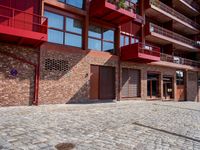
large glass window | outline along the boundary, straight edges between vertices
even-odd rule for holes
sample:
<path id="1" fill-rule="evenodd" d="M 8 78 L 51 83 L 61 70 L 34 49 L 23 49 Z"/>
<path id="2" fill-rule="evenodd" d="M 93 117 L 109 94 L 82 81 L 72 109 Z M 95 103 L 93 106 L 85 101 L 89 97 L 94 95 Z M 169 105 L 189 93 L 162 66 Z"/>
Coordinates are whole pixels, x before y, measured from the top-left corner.
<path id="1" fill-rule="evenodd" d="M 55 43 L 68 45 L 82 48 L 82 25 L 80 20 L 72 19 L 74 18 L 67 17 L 49 12 L 47 11 L 45 11 L 44 15 L 48 18 L 49 22 L 48 37 L 48 41 L 51 42 Z"/>
<path id="2" fill-rule="evenodd" d="M 113 30 L 101 28 L 93 25 L 92 24 L 89 28 L 88 35 L 89 36 L 88 39 L 88 45 L 89 49 L 100 51 L 113 52 L 114 48 L 114 32 Z"/>
<path id="3" fill-rule="evenodd" d="M 59 1 L 70 5 L 78 8 L 83 8 L 83 0 L 59 0 Z"/>

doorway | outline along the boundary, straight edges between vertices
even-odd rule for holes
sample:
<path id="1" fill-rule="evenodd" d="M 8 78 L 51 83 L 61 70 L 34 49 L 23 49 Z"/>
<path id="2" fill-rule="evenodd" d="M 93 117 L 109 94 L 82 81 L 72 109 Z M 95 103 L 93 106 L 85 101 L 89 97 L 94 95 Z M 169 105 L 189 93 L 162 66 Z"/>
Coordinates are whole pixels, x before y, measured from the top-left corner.
<path id="1" fill-rule="evenodd" d="M 179 101 L 184 101 L 185 99 L 185 73 L 182 71 L 176 71 L 176 86 L 177 84 L 176 89 L 176 99 Z"/>
<path id="2" fill-rule="evenodd" d="M 173 98 L 173 77 L 169 76 L 163 76 L 163 96 L 165 100 L 169 100 Z"/>
<path id="3" fill-rule="evenodd" d="M 104 100 L 108 100 L 115 99 L 115 68 L 113 67 L 99 66 L 95 65 L 91 65 L 91 69 L 90 84 L 90 99 L 97 100 L 97 99 Z"/>
<path id="4" fill-rule="evenodd" d="M 159 91 L 160 87 L 159 89 L 160 81 L 160 74 L 152 73 L 148 73 L 147 76 L 147 96 L 152 99 L 160 97 L 160 89 Z"/>
<path id="5" fill-rule="evenodd" d="M 133 69 L 123 68 L 122 71 L 122 97 L 125 98 L 133 98 L 140 97 L 140 70 Z"/>

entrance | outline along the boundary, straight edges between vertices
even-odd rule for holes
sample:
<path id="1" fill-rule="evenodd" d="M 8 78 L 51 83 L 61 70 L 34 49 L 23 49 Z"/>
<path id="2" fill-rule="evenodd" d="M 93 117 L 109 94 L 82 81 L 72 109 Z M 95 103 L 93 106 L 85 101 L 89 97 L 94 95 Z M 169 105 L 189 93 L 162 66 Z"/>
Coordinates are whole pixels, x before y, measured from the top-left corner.
<path id="1" fill-rule="evenodd" d="M 163 96 L 164 98 L 169 100 L 173 98 L 173 78 L 168 76 L 163 76 Z"/>
<path id="2" fill-rule="evenodd" d="M 186 100 L 185 99 L 185 80 L 184 82 L 185 77 L 185 73 L 182 71 L 176 71 L 176 86 L 177 84 L 176 89 L 176 99 L 180 101 Z"/>
<path id="3" fill-rule="evenodd" d="M 90 86 L 90 99 L 98 100 L 96 99 L 106 100 L 115 99 L 115 68 L 113 67 L 107 67 L 103 66 L 91 65 L 91 69 Z"/>
<path id="4" fill-rule="evenodd" d="M 156 98 L 160 97 L 159 86 L 159 82 L 160 84 L 159 79 L 160 75 L 158 74 L 152 73 L 148 73 L 147 78 L 147 96 L 151 98 Z"/>
<path id="5" fill-rule="evenodd" d="M 131 98 L 140 97 L 140 71 L 135 69 L 131 69 L 123 68 L 122 71 L 122 97 L 125 98 Z"/>

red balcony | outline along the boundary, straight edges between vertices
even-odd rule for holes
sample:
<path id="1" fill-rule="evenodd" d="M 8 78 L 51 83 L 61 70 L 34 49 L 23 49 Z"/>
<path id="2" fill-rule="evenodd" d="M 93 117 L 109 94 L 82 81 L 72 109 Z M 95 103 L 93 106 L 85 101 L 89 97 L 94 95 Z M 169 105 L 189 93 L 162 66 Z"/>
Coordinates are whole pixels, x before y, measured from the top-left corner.
<path id="1" fill-rule="evenodd" d="M 17 10 L 13 8 L 0 5 L 0 41 L 12 43 L 20 45 L 34 46 L 34 47 L 38 46 L 42 43 L 47 41 L 47 27 L 48 23 L 47 18 L 40 16 L 28 13 L 23 11 Z"/>
<path id="2" fill-rule="evenodd" d="M 92 17 L 106 21 L 110 21 L 108 22 L 116 25 L 120 25 L 124 23 L 128 22 L 134 19 L 136 19 L 135 8 L 136 8 L 135 4 L 130 1 L 131 0 L 126 0 L 126 2 L 121 6 L 119 6 L 117 0 L 92 0 L 90 4 L 90 16 Z"/>
<path id="3" fill-rule="evenodd" d="M 121 47 L 121 60 L 127 61 L 131 60 L 130 61 L 142 62 L 147 63 L 149 62 L 160 61 L 160 48 L 148 45 L 141 43 L 137 43 L 133 44 Z"/>

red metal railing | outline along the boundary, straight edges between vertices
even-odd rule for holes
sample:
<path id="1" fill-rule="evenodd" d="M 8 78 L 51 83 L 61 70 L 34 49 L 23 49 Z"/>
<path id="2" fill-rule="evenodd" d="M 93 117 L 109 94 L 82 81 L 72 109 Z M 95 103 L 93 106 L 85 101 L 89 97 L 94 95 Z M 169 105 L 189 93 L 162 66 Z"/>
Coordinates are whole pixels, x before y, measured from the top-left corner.
<path id="1" fill-rule="evenodd" d="M 179 64 L 186 65 L 187 65 L 200 68 L 200 62 L 184 58 L 178 57 L 179 56 L 174 56 L 162 53 L 161 53 L 160 57 L 162 62 L 163 61 Z"/>
<path id="2" fill-rule="evenodd" d="M 19 10 L 13 8 L 0 5 L 0 25 L 8 26 L 11 27 L 26 30 L 42 33 L 47 34 L 48 22 L 47 18 L 37 15 L 29 13 Z"/>
<path id="3" fill-rule="evenodd" d="M 142 43 L 135 43 L 136 46 L 137 44 L 138 49 L 137 47 L 138 53 L 148 54 L 146 55 L 148 55 L 160 57 L 160 49 L 161 48 L 150 45 Z"/>
<path id="4" fill-rule="evenodd" d="M 125 4 L 124 2 L 120 7 L 119 4 L 119 0 L 106 0 L 106 1 L 115 5 L 120 8 L 122 8 L 128 11 L 135 13 L 136 11 L 136 9 L 137 5 L 130 0 L 125 0 Z"/>
<path id="5" fill-rule="evenodd" d="M 150 0 L 150 4 L 155 6 L 170 14 L 175 17 L 185 22 L 198 29 L 200 29 L 200 25 L 194 21 L 183 15 L 177 11 L 170 7 L 158 0 Z"/>
<path id="6" fill-rule="evenodd" d="M 160 34 L 164 36 L 167 36 L 168 37 L 176 40 L 187 44 L 189 45 L 198 47 L 197 41 L 196 43 L 195 41 L 185 37 L 179 34 L 173 32 L 169 30 L 163 28 L 159 26 L 152 23 L 150 23 L 149 26 L 149 30 L 150 32 L 154 32 Z"/>

